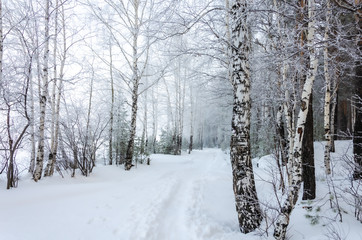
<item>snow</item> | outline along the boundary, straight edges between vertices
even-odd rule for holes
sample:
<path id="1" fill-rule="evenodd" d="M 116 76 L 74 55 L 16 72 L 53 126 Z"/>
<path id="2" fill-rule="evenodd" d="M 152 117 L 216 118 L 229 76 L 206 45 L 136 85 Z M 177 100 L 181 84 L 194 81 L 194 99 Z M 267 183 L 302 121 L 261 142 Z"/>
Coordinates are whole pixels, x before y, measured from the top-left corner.
<path id="1" fill-rule="evenodd" d="M 200 240 L 273 239 L 272 234 L 273 228 L 264 221 L 260 229 L 247 235 L 241 234 L 238 228 L 237 215 L 235 211 L 230 161 L 228 155 L 218 149 L 206 149 L 202 151 L 193 151 L 190 155 L 185 153 L 181 156 L 163 155 L 151 155 L 151 166 L 140 165 L 127 172 L 117 166 L 97 166 L 89 177 L 77 175 L 74 179 L 67 175 L 63 179 L 59 176 L 44 178 L 36 184 L 23 172 L 18 188 L 6 191 L 3 176 L 0 180 L 0 239 L 13 240 L 62 240 L 66 239 L 89 240 L 95 239 L 148 240 Z M 344 211 L 342 224 L 336 217 L 336 213 L 330 210 L 323 166 L 323 143 L 315 143 L 317 164 L 317 199 L 311 202 L 299 201 L 292 215 L 288 234 L 293 240 L 306 239 L 310 240 L 331 239 L 328 234 L 335 230 L 348 240 L 362 240 L 362 225 L 354 217 L 350 206 L 342 203 Z M 266 205 L 277 204 L 271 183 L 273 178 L 270 173 L 276 167 L 272 154 L 259 159 L 253 159 L 258 195 L 264 209 Z M 337 153 L 332 154 L 336 169 L 342 168 L 343 164 L 337 161 L 344 153 L 351 154 L 350 141 L 337 142 Z M 318 223 L 313 225 L 306 214 L 318 219 Z M 342 172 L 335 171 L 336 178 L 342 178 Z M 312 211 L 308 210 L 305 206 L 312 206 Z M 265 210 L 269 214 L 273 214 L 273 210 Z M 338 184 L 348 184 L 340 180 Z M 267 227 L 268 237 L 265 233 Z"/>

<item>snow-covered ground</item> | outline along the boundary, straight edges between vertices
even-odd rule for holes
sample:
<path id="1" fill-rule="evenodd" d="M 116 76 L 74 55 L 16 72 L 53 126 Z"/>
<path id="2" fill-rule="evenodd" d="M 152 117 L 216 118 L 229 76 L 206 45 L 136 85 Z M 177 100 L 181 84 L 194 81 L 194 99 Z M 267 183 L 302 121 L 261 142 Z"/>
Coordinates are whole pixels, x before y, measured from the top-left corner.
<path id="1" fill-rule="evenodd" d="M 264 222 L 260 229 L 245 236 L 239 232 L 232 188 L 232 180 L 229 156 L 218 149 L 207 149 L 202 151 L 194 151 L 191 155 L 185 154 L 181 156 L 161 155 L 151 155 L 151 166 L 140 165 L 128 172 L 117 166 L 97 166 L 88 178 L 78 175 L 74 178 L 67 176 L 63 179 L 58 176 L 43 179 L 36 184 L 27 176 L 23 175 L 18 187 L 9 191 L 4 189 L 5 182 L 0 179 L 0 239 L 9 240 L 94 240 L 100 239 L 111 240 L 195 240 L 272 239 L 273 227 L 268 227 L 268 236 L 265 231 L 270 222 Z M 330 209 L 322 166 L 323 147 L 321 143 L 316 143 L 316 148 L 318 189 L 317 200 L 310 202 L 299 202 L 292 216 L 288 235 L 292 239 L 330 239 L 331 231 L 336 230 L 345 240 L 362 240 L 362 224 L 356 221 L 349 206 L 344 204 L 343 222 L 334 221 L 336 214 Z M 275 165 L 272 156 L 267 156 L 260 159 L 255 159 L 259 166 L 255 168 L 257 188 L 260 200 L 265 207 L 268 203 L 277 204 L 271 184 L 266 181 L 271 181 L 270 171 Z M 340 155 L 344 150 L 350 154 L 348 147 L 351 143 L 347 141 L 337 144 Z M 311 219 L 318 219 L 317 224 L 311 224 Z M 313 206 L 309 210 L 304 206 Z M 337 153 L 333 156 L 337 160 Z"/>

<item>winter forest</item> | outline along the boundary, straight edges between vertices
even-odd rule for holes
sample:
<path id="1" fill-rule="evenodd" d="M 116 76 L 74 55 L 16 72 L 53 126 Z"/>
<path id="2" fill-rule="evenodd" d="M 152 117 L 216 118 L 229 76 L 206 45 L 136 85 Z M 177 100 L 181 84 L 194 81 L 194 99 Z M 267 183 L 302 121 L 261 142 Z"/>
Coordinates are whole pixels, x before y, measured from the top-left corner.
<path id="1" fill-rule="evenodd" d="M 337 239 L 362 240 L 362 0 L 56 0 L 0 0 L 0 239 L 18 240 L 29 239 L 152 239 L 156 240 L 181 239 L 252 239 Z"/>

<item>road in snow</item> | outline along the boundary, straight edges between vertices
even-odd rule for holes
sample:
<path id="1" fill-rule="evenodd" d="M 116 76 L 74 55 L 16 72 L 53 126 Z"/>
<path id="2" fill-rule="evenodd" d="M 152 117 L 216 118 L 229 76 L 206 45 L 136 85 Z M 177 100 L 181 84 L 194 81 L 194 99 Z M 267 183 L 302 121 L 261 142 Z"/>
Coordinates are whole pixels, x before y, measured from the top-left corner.
<path id="1" fill-rule="evenodd" d="M 129 172 L 125 172 L 121 167 L 111 166 L 100 166 L 95 168 L 91 176 L 87 178 L 80 176 L 73 178 L 62 179 L 58 177 L 43 179 L 37 183 L 33 183 L 30 179 L 21 181 L 19 187 L 10 191 L 0 190 L 0 239 L 15 240 L 83 239 L 88 240 L 94 239 L 155 240 L 171 239 L 176 240 L 209 239 L 240 239 L 232 189 L 231 171 L 228 156 L 216 149 L 209 149 L 202 151 L 195 151 L 190 155 L 177 156 L 163 155 L 152 155 L 151 167 L 141 165 Z"/>
<path id="2" fill-rule="evenodd" d="M 64 179 L 58 176 L 43 179 L 37 183 L 33 182 L 29 176 L 23 176 L 17 189 L 4 190 L 5 184 L 4 175 L 0 175 L 0 240 L 231 240 L 242 239 L 249 240 L 272 239 L 273 225 L 270 216 L 276 216 L 274 209 L 278 206 L 272 184 L 273 180 L 278 174 L 272 154 L 253 161 L 260 167 L 254 167 L 259 200 L 269 217 L 257 231 L 244 235 L 239 232 L 232 188 L 232 177 L 229 156 L 217 149 L 208 149 L 201 151 L 193 151 L 191 155 L 185 154 L 181 156 L 163 155 L 151 155 L 151 166 L 141 165 L 126 173 L 121 166 L 98 166 L 88 178 L 78 175 L 74 178 L 68 176 Z M 287 235 L 293 240 L 319 240 L 336 239 L 336 232 L 344 240 L 362 240 L 361 224 L 355 218 L 353 208 L 342 201 L 340 203 L 343 210 L 343 223 L 339 222 L 337 212 L 329 207 L 329 196 L 324 174 L 323 159 L 323 144 L 315 143 L 317 187 L 317 198 L 312 201 L 301 201 L 301 195 L 293 212 Z M 345 165 L 341 156 L 351 156 L 351 141 L 336 142 L 337 152 L 332 154 L 336 187 L 343 190 L 349 188 L 349 182 L 343 170 Z M 308 215 L 317 219 L 319 223 L 311 224 L 311 219 Z M 309 210 L 305 206 L 309 206 L 313 209 Z M 268 228 L 268 235 L 264 233 Z"/>

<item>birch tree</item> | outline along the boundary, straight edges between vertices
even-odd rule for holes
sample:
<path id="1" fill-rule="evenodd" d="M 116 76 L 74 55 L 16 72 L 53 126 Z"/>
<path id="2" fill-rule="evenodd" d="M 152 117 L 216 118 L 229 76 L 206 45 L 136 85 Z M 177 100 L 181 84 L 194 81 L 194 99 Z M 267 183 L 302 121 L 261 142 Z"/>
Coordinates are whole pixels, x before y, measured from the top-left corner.
<path id="1" fill-rule="evenodd" d="M 283 205 L 280 213 L 277 219 L 274 235 L 276 239 L 286 239 L 286 231 L 289 224 L 291 214 L 297 201 L 300 188 L 302 181 L 302 150 L 303 146 L 302 144 L 307 116 L 309 108 L 309 103 L 313 85 L 317 72 L 318 60 L 314 43 L 315 33 L 315 4 L 314 0 L 308 0 L 308 14 L 309 20 L 308 24 L 307 45 L 309 52 L 309 67 L 306 80 L 304 84 L 301 99 L 301 103 L 297 121 L 296 131 L 295 132 L 294 147 L 293 151 L 294 153 L 291 183 L 288 190 L 287 197 Z"/>
<path id="2" fill-rule="evenodd" d="M 130 170 L 133 165 L 132 163 L 136 133 L 138 106 L 139 97 L 140 93 L 139 88 L 149 57 L 149 53 L 150 45 L 155 41 L 148 41 L 147 38 L 149 38 L 147 31 L 143 31 L 150 23 L 150 18 L 156 12 L 155 7 L 158 3 L 155 1 L 143 0 L 128 0 L 115 2 L 106 0 L 105 2 L 105 6 L 114 13 L 112 21 L 116 24 L 110 24 L 108 20 L 103 17 L 102 9 L 96 6 L 94 6 L 88 1 L 92 11 L 101 22 L 107 27 L 116 46 L 126 64 L 127 68 L 124 72 L 117 68 L 119 67 L 115 67 L 123 80 L 130 95 L 130 124 L 129 135 L 126 153 L 125 166 L 125 170 Z"/>
<path id="3" fill-rule="evenodd" d="M 40 77 L 41 79 L 40 72 L 41 72 L 40 65 L 40 59 L 39 61 L 40 55 L 39 30 L 39 22 L 36 7 L 31 0 L 29 3 L 29 9 L 27 9 L 31 14 L 33 20 L 33 24 L 28 29 L 28 30 L 32 36 L 30 39 L 32 40 L 31 44 L 33 45 L 34 50 L 34 62 L 36 66 L 35 70 L 34 75 L 38 81 L 38 89 L 38 98 L 40 95 Z M 28 172 L 33 174 L 35 169 L 36 155 L 36 141 L 37 143 L 36 134 L 36 119 L 35 110 L 36 92 L 34 92 L 34 88 L 36 85 L 32 79 L 29 86 L 30 102 L 30 129 L 31 147 L 31 151 L 30 162 Z"/>
<path id="4" fill-rule="evenodd" d="M 114 83 L 113 64 L 113 58 L 112 45 L 110 41 L 109 44 L 109 68 L 110 78 L 111 98 L 111 107 L 110 111 L 109 136 L 109 153 L 108 151 L 109 157 L 109 165 L 112 165 L 113 163 L 113 138 L 114 112 L 115 96 Z"/>
<path id="5" fill-rule="evenodd" d="M 54 148 L 55 146 L 55 127 L 56 109 L 55 111 L 56 103 L 56 94 L 58 78 L 57 73 L 57 49 L 58 27 L 58 10 L 59 4 L 58 0 L 56 0 L 55 3 L 55 11 L 54 9 L 55 14 L 54 21 L 55 21 L 53 43 L 53 75 L 52 84 L 53 82 L 51 97 L 50 96 L 51 110 L 51 121 L 50 128 L 51 132 L 50 134 L 51 140 L 51 144 L 49 156 L 47 165 L 44 171 L 44 176 L 50 176 L 53 174 L 54 168 L 54 162 L 56 161 L 53 162 L 55 150 Z"/>
<path id="6" fill-rule="evenodd" d="M 256 229 L 260 224 L 262 220 L 261 210 L 259 204 L 256 191 L 253 171 L 250 152 L 250 72 L 249 65 L 250 43 L 250 39 L 248 23 L 248 6 L 246 0 L 236 0 L 230 2 L 231 6 L 230 16 L 231 20 L 231 72 L 234 97 L 232 119 L 232 133 L 230 147 L 230 154 L 232 166 L 234 191 L 240 231 L 243 233 L 248 233 Z"/>
<path id="7" fill-rule="evenodd" d="M 152 140 L 151 138 L 152 144 L 152 153 L 156 153 L 157 131 L 158 133 L 158 84 L 154 85 L 151 90 L 152 104 Z"/>
<path id="8" fill-rule="evenodd" d="M 34 182 L 40 180 L 42 175 L 43 169 L 44 156 L 45 134 L 45 124 L 46 108 L 48 93 L 48 74 L 49 44 L 49 31 L 50 9 L 49 11 L 50 0 L 45 0 L 44 3 L 45 4 L 44 8 L 45 12 L 44 21 L 44 44 L 42 77 L 41 91 L 40 100 L 40 111 L 39 130 L 38 151 L 37 149 L 36 167 L 33 176 Z"/>
<path id="9" fill-rule="evenodd" d="M 59 2 L 60 1 L 56 0 L 55 5 L 55 11 L 54 9 L 55 15 L 54 19 L 55 23 L 54 29 L 53 44 L 53 76 L 52 83 L 53 83 L 51 96 L 50 100 L 51 106 L 51 122 L 50 126 L 51 134 L 50 132 L 51 140 L 51 144 L 48 162 L 44 171 L 44 176 L 50 176 L 53 174 L 55 161 L 54 160 L 56 152 L 55 147 L 55 141 L 56 109 L 56 100 L 57 84 L 58 80 L 57 71 L 57 49 L 58 27 L 58 14 Z"/>
<path id="10" fill-rule="evenodd" d="M 139 10 L 140 2 L 139 0 L 133 0 L 131 4 L 132 4 L 134 13 L 132 20 L 132 30 L 133 28 L 132 35 L 132 63 L 131 67 L 132 71 L 132 92 L 131 117 L 130 132 L 126 154 L 125 165 L 125 170 L 130 170 L 133 165 L 132 163 L 133 157 L 134 146 L 136 133 L 136 125 L 138 105 L 138 91 L 140 80 L 140 75 L 138 63 L 139 56 L 138 55 L 138 46 L 140 26 Z"/>
<path id="11" fill-rule="evenodd" d="M 330 0 L 327 0 L 326 7 L 327 5 L 326 18 L 326 25 L 324 37 L 325 44 L 323 53 L 324 59 L 324 71 L 325 85 L 326 91 L 325 89 L 324 110 L 324 126 L 325 138 L 326 142 L 324 152 L 324 161 L 325 171 L 327 175 L 331 173 L 330 160 L 330 156 L 332 140 L 330 122 L 331 124 L 331 116 L 330 112 L 331 106 L 331 82 L 329 72 L 329 56 L 328 52 L 329 44 L 328 45 L 330 26 L 330 21 L 331 11 Z"/>
<path id="12" fill-rule="evenodd" d="M 189 144 L 188 151 L 189 155 L 191 153 L 193 149 L 193 145 L 194 129 L 194 107 L 193 90 L 193 85 L 194 84 L 190 83 L 190 88 L 189 86 L 190 92 L 190 126 L 190 133 Z"/>

